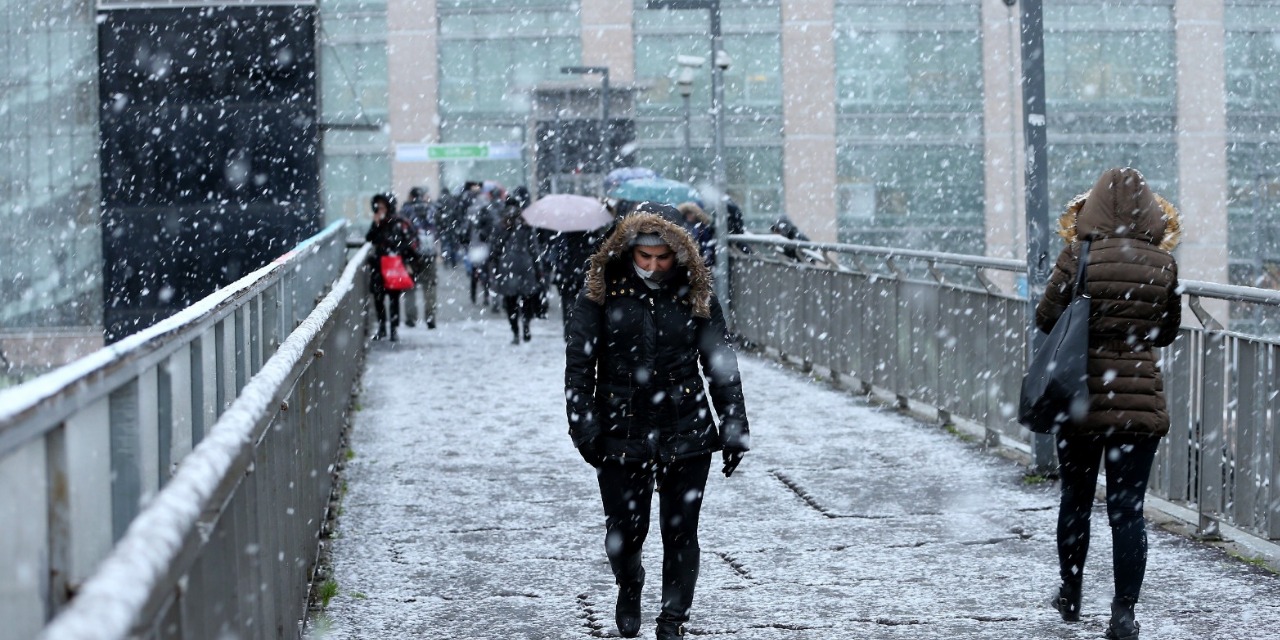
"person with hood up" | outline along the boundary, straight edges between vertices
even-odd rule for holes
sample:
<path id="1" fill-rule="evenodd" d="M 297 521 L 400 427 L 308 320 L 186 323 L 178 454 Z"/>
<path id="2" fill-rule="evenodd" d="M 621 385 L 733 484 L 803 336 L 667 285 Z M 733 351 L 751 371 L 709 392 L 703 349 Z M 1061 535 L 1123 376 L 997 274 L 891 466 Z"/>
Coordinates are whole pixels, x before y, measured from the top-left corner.
<path id="1" fill-rule="evenodd" d="M 417 235 L 409 222 L 396 214 L 396 203 L 394 195 L 389 193 L 380 193 L 373 196 L 370 203 L 373 220 L 365 239 L 373 246 L 368 255 L 370 270 L 370 291 L 374 298 L 374 305 L 379 327 L 375 339 L 389 338 L 393 343 L 399 339 L 397 331 L 400 321 L 401 292 L 386 290 L 380 266 L 382 256 L 397 255 L 401 257 L 407 268 L 419 261 Z M 390 314 L 390 326 L 388 330 L 388 305 Z"/>
<path id="2" fill-rule="evenodd" d="M 641 592 L 646 578 L 640 555 L 648 531 L 653 491 L 657 486 L 663 545 L 661 612 L 655 621 L 658 640 L 671 640 L 683 636 L 699 571 L 698 525 L 701 505 L 713 453 L 721 450 L 725 477 L 730 476 L 749 449 L 749 429 L 737 363 L 719 302 L 713 295 L 711 277 L 692 238 L 676 222 L 679 213 L 666 204 L 643 203 L 622 219 L 591 258 L 584 286 L 571 315 L 567 335 L 565 384 L 570 437 L 582 456 L 595 469 L 605 514 L 605 550 L 619 590 L 614 615 L 622 637 L 636 637 L 641 626 Z M 711 408 L 720 416 L 717 427 Z"/>
<path id="3" fill-rule="evenodd" d="M 501 297 L 513 334 L 512 345 L 531 340 L 530 322 L 536 310 L 543 277 L 540 246 L 535 229 L 525 224 L 519 200 L 515 196 L 507 198 L 492 237 L 490 260 L 493 292 Z M 521 318 L 524 323 L 521 333 Z"/>
<path id="4" fill-rule="evenodd" d="M 1137 640 L 1140 633 L 1134 610 L 1145 575 L 1147 546 L 1143 508 L 1149 476 L 1160 439 L 1169 432 L 1169 421 L 1156 348 L 1171 345 L 1182 321 L 1176 261 L 1170 252 L 1180 239 L 1178 210 L 1150 189 L 1142 175 L 1133 168 L 1114 168 L 1104 172 L 1090 191 L 1074 198 L 1061 218 L 1059 233 L 1067 243 L 1058 257 L 1045 292 L 1036 309 L 1036 325 L 1047 334 L 1071 302 L 1082 243 L 1090 242 L 1085 284 L 1090 301 L 1088 370 L 1089 410 L 1083 422 L 1064 424 L 1055 435 L 1061 487 L 1057 540 L 1061 585 L 1052 603 L 1064 621 L 1079 621 L 1085 561 L 1090 539 L 1090 515 L 1100 466 L 1106 469 L 1106 502 L 1113 543 L 1115 592 L 1106 636 L 1114 640 Z"/>

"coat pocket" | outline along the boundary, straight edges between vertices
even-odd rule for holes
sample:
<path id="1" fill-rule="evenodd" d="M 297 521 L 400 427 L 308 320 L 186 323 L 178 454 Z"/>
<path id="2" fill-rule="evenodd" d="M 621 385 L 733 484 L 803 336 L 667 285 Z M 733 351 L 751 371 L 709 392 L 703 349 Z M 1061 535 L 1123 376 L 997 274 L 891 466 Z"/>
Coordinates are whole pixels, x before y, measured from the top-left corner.
<path id="1" fill-rule="evenodd" d="M 630 436 L 630 431 L 635 419 L 633 398 L 630 393 L 621 393 L 613 391 L 605 391 L 598 404 L 598 410 L 604 425 L 604 433 L 610 437 L 619 438 L 625 438 Z"/>

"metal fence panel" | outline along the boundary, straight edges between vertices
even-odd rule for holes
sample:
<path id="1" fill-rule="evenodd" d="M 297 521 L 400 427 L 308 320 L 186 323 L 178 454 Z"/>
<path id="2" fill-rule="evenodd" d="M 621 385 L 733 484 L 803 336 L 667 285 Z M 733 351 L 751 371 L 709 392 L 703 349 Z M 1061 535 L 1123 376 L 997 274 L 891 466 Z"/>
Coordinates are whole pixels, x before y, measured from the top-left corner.
<path id="1" fill-rule="evenodd" d="M 748 243 L 798 246 L 844 255 L 857 270 L 826 270 L 810 265 L 760 259 L 776 252 L 771 249 L 735 258 L 733 278 L 742 285 L 733 301 L 734 327 L 754 342 L 820 364 L 890 392 L 976 422 L 1005 437 L 1028 443 L 1030 433 L 1014 420 L 1025 362 L 1027 301 L 998 291 L 989 279 L 981 280 L 987 291 L 949 284 L 954 267 L 1023 271 L 1026 265 L 1013 261 L 875 247 L 796 242 L 735 235 Z M 1280 435 L 1280 375 L 1276 343 L 1210 329 L 1184 327 L 1173 345 L 1160 351 L 1171 430 L 1162 442 L 1151 477 L 1150 493 L 1201 509 L 1203 525 L 1217 519 L 1269 538 L 1280 538 Z M 1188 296 L 1280 306 L 1277 292 L 1184 280 Z M 940 281 L 910 280 L 908 274 L 928 271 Z M 893 263 L 917 260 L 915 269 Z"/>
<path id="2" fill-rule="evenodd" d="M 29 443 L 14 455 L 0 459 L 0 486 L 11 494 L 10 499 L 0 501 L 0 522 L 6 523 L 6 529 L 0 537 L 0 618 L 3 622 L 5 632 L 15 638 L 32 638 L 43 625 L 51 608 L 47 598 L 50 567 L 48 563 L 49 484 L 44 440 L 37 440 Z"/>

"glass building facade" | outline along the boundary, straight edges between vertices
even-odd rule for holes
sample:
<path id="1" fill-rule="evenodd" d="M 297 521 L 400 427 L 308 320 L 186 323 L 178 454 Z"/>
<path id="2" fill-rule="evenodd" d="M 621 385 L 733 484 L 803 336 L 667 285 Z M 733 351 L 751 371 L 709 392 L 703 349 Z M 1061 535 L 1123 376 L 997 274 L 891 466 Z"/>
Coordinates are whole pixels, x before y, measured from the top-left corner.
<path id="1" fill-rule="evenodd" d="M 96 32 L 94 0 L 52 0 L 48 2 L 0 0 L 0 147 L 0 295 L 0 332 L 71 327 L 91 331 L 102 322 L 101 238 L 99 231 L 98 109 Z"/>
<path id="2" fill-rule="evenodd" d="M 1235 0 L 1227 2 L 1225 16 L 1226 36 L 1225 40 L 1227 131 L 1229 249 L 1233 283 L 1280 289 L 1280 5 L 1272 1 Z"/>
<path id="3" fill-rule="evenodd" d="M 525 143 L 534 86 L 549 81 L 563 81 L 570 77 L 559 73 L 562 66 L 580 64 L 582 46 L 577 2 L 570 0 L 438 0 L 439 36 L 438 40 L 440 143 Z M 526 160 L 453 161 L 442 165 L 442 184 L 456 188 L 466 180 L 495 180 L 509 188 L 533 182 Z"/>
<path id="4" fill-rule="evenodd" d="M 647 88 L 637 96 L 637 163 L 659 170 L 664 176 L 698 184 L 712 179 L 713 132 L 711 119 L 709 12 L 646 10 L 647 0 L 634 0 L 635 75 L 637 84 Z M 726 185 L 729 195 L 743 208 L 748 228 L 767 228 L 782 212 L 782 96 L 781 10 L 779 1 L 722 2 L 722 48 L 732 56 L 732 65 L 724 72 Z M 675 83 L 678 55 L 697 56 L 708 61 L 698 70 L 690 98 L 691 107 L 689 163 L 684 162 L 683 134 L 684 120 L 683 101 Z"/>
<path id="5" fill-rule="evenodd" d="M 932 0 L 899 1 L 837 0 L 835 34 L 837 123 L 838 238 L 845 242 L 979 253 L 983 251 L 983 105 L 979 2 L 972 1 Z"/>
<path id="6" fill-rule="evenodd" d="M 321 175 L 323 203 L 327 220 L 356 219 L 367 214 L 370 194 L 386 190 L 391 183 L 391 167 L 389 162 L 387 14 L 387 0 L 328 0 L 321 3 L 317 38 L 319 51 L 321 129 L 323 150 Z"/>

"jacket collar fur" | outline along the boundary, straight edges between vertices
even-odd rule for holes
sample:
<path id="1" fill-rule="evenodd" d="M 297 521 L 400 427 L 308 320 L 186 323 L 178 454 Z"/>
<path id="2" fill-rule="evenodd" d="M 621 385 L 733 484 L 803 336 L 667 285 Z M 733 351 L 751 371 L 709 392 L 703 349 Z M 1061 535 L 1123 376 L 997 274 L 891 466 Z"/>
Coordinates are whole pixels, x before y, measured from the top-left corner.
<path id="1" fill-rule="evenodd" d="M 604 305 L 608 277 L 614 273 L 624 273 L 632 271 L 632 251 L 631 242 L 639 233 L 656 233 L 675 253 L 676 265 L 673 269 L 683 270 L 688 283 L 688 288 L 685 297 L 692 306 L 694 317 L 710 318 L 711 278 L 710 271 L 702 261 L 698 248 L 691 236 L 681 227 L 655 214 L 649 213 L 633 213 L 622 218 L 612 233 L 591 258 L 585 284 L 587 298 L 598 304 Z"/>
<path id="2" fill-rule="evenodd" d="M 1181 235 L 1180 214 L 1173 205 L 1148 187 L 1144 178 L 1137 170 L 1130 168 L 1115 168 L 1104 172 L 1092 189 L 1073 198 L 1059 220 L 1059 234 L 1068 245 L 1086 236 L 1095 239 L 1110 238 L 1129 238 L 1158 246 L 1162 250 L 1170 252 L 1177 246 Z"/>

